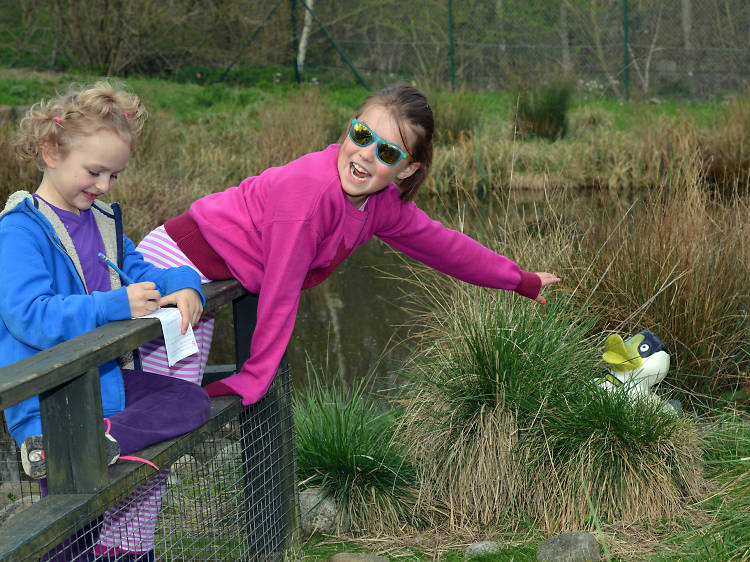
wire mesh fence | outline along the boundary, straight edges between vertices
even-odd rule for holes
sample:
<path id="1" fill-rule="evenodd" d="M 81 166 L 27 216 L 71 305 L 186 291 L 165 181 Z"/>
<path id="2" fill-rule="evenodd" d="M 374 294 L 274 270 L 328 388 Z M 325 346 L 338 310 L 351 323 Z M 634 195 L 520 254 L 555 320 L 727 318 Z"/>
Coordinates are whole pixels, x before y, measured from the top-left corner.
<path id="1" fill-rule="evenodd" d="M 91 9 L 91 2 L 38 1 L 8 4 L 0 24 L 6 40 L 0 49 L 5 64 L 21 65 L 27 62 L 52 68 L 81 65 L 111 73 L 145 72 L 200 77 L 211 81 L 244 67 L 276 65 L 289 75 L 296 64 L 302 80 L 358 80 L 372 88 L 401 79 L 427 81 L 445 85 L 500 89 L 531 81 L 545 81 L 565 74 L 584 91 L 626 97 L 673 95 L 700 97 L 747 88 L 750 68 L 750 4 L 742 0 L 705 1 L 689 0 L 484 0 L 422 0 L 408 3 L 397 0 L 361 0 L 351 3 L 326 0 L 278 0 L 274 2 L 227 0 L 201 4 L 184 0 L 156 3 L 144 0 L 120 3 L 102 2 L 101 10 Z M 262 79 L 256 72 L 240 73 L 239 81 L 246 85 Z"/>
<path id="2" fill-rule="evenodd" d="M 329 33 L 367 80 L 374 76 L 387 80 L 392 76 L 420 77 L 442 83 L 499 89 L 522 82 L 542 81 L 568 74 L 581 88 L 593 93 L 603 92 L 619 96 L 683 95 L 697 97 L 746 88 L 750 72 L 750 4 L 744 1 L 700 2 L 693 0 L 657 0 L 648 2 L 633 0 L 467 0 L 461 2 L 437 0 L 372 6 L 372 13 L 343 18 L 337 3 L 316 1 L 313 7 L 321 22 L 330 22 Z M 325 46 L 329 39 L 312 22 L 306 64 L 324 66 L 326 57 L 343 68 L 342 59 Z"/>
<path id="3" fill-rule="evenodd" d="M 99 511 L 91 513 L 87 521 L 65 527 L 54 539 L 37 545 L 20 559 L 80 561 L 96 560 L 101 556 L 121 556 L 127 551 L 132 560 L 189 561 L 199 560 L 244 561 L 284 559 L 296 529 L 297 516 L 295 447 L 292 420 L 290 375 L 286 366 L 277 375 L 266 398 L 247 409 L 237 405 L 211 418 L 203 427 L 179 439 L 179 448 L 173 448 L 169 469 L 155 474 L 153 469 L 144 466 L 119 482 L 115 497 Z M 45 481 L 29 481 L 21 469 L 17 447 L 5 434 L 0 455 L 4 504 L 0 511 L 0 526 L 44 496 Z"/>

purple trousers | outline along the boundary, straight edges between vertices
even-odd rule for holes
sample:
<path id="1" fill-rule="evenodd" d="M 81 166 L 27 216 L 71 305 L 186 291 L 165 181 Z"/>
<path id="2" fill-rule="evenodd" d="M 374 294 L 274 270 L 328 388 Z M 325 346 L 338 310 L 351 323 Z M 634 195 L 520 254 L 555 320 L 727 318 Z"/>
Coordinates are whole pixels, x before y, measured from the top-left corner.
<path id="1" fill-rule="evenodd" d="M 122 369 L 125 392 L 125 409 L 109 417 L 111 425 L 109 433 L 118 441 L 123 456 L 155 444 L 179 436 L 199 427 L 207 420 L 210 412 L 210 399 L 203 387 L 177 378 L 140 371 Z M 87 551 L 95 544 L 98 533 L 99 519 L 56 547 L 41 559 L 46 562 L 67 562 Z M 40 479 L 40 489 L 42 497 L 48 495 L 46 479 Z"/>
<path id="2" fill-rule="evenodd" d="M 208 419 L 210 408 L 210 398 L 204 389 L 196 384 L 172 377 L 139 371 L 123 369 L 123 376 L 126 404 L 125 409 L 109 418 L 111 425 L 110 433 L 119 443 L 122 455 L 127 455 L 151 445 L 182 435 L 199 427 Z"/>

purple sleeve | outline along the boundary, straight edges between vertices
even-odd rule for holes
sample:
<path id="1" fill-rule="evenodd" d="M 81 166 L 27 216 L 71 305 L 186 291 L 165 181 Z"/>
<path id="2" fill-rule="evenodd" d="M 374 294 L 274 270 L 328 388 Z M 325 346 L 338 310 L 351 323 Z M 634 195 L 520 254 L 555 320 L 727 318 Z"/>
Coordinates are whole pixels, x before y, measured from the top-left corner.
<path id="1" fill-rule="evenodd" d="M 541 278 L 535 273 L 521 270 L 521 279 L 515 290 L 518 293 L 523 296 L 533 300 L 539 295 L 541 288 Z"/>

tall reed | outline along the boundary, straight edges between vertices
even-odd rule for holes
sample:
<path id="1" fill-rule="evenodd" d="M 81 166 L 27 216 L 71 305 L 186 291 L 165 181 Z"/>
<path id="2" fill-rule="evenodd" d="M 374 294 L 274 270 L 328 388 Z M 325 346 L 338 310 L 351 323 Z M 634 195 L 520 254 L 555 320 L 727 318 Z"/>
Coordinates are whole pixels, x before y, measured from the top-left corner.
<path id="1" fill-rule="evenodd" d="M 582 258 L 589 264 L 578 280 L 581 288 L 576 297 L 606 321 L 603 328 L 633 333 L 646 328 L 660 334 L 671 352 L 675 374 L 669 378 L 682 390 L 717 396 L 747 382 L 747 370 L 750 363 L 748 300 L 747 287 L 750 282 L 750 248 L 747 244 L 749 203 L 746 198 L 735 196 L 724 198 L 706 191 L 700 182 L 701 166 L 684 162 L 679 169 L 670 169 L 659 186 L 647 194 L 638 195 L 631 208 L 621 207 L 610 216 L 604 215 L 592 227 L 582 246 Z"/>

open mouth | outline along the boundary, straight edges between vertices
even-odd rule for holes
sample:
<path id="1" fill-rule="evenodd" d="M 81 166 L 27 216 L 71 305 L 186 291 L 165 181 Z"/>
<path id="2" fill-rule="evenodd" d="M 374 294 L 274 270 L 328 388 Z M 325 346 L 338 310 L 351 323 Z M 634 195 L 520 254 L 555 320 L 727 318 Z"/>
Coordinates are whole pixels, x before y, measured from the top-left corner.
<path id="1" fill-rule="evenodd" d="M 369 177 L 369 173 L 356 163 L 352 162 L 350 165 L 350 171 L 352 176 L 356 179 L 360 180 L 364 180 Z"/>

